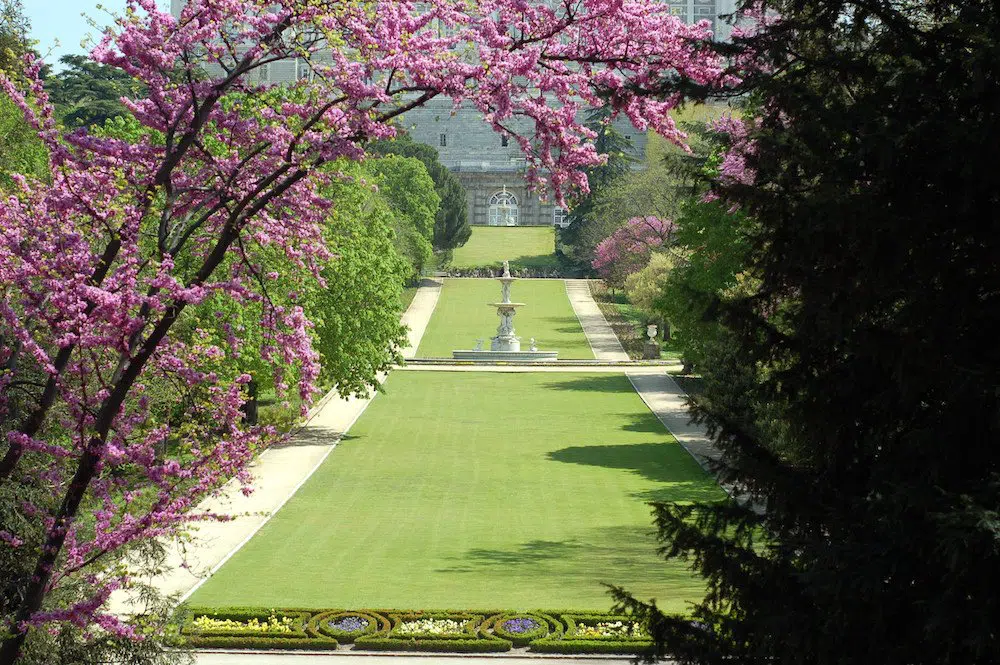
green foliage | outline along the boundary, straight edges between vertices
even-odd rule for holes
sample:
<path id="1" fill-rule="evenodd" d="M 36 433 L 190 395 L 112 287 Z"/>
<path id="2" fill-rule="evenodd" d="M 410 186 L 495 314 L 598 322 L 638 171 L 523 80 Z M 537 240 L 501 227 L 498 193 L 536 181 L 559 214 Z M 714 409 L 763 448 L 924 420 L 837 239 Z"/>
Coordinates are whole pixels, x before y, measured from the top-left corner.
<path id="1" fill-rule="evenodd" d="M 127 116 L 129 112 L 120 101 L 121 97 L 136 98 L 142 96 L 144 89 L 143 85 L 120 69 L 94 62 L 85 56 L 69 54 L 59 58 L 65 68 L 46 79 L 46 88 L 55 107 L 57 116 L 65 126 L 72 128 L 100 125 L 113 118 Z"/>
<path id="2" fill-rule="evenodd" d="M 698 623 L 670 617 L 621 593 L 623 605 L 648 618 L 658 642 L 680 662 L 705 664 L 975 665 L 1000 662 L 1000 546 L 1000 408 L 997 386 L 1000 275 L 999 174 L 993 156 L 1000 141 L 996 112 L 1000 100 L 1000 20 L 993 2 L 966 0 L 959 2 L 769 2 L 782 22 L 752 44 L 773 67 L 746 84 L 759 101 L 756 149 L 747 160 L 756 173 L 756 185 L 731 184 L 723 192 L 755 221 L 746 241 L 745 280 L 734 293 L 702 310 L 727 331 L 731 341 L 705 361 L 706 383 L 696 414 L 708 423 L 728 461 L 722 475 L 742 490 L 741 503 L 698 507 L 660 506 L 655 519 L 668 558 L 688 561 L 705 577 L 709 590 L 693 612 Z M 692 287 L 713 293 L 732 267 L 709 265 Z"/>
<path id="3" fill-rule="evenodd" d="M 434 189 L 434 184 L 422 162 L 414 158 L 389 155 L 366 163 L 366 167 L 376 178 L 380 195 L 388 204 L 393 214 L 396 252 L 400 255 L 406 257 L 412 268 L 411 278 L 416 278 L 433 254 L 432 240 L 434 233 L 435 217 L 441 200 Z"/>
<path id="4" fill-rule="evenodd" d="M 655 252 L 651 255 L 650 262 L 644 269 L 627 277 L 625 284 L 625 291 L 629 301 L 645 313 L 650 320 L 661 318 L 663 313 L 658 304 L 662 284 L 677 264 L 677 259 L 672 249 L 667 251 Z"/>
<path id="5" fill-rule="evenodd" d="M 749 278 L 742 274 L 749 258 L 749 235 L 752 231 L 752 221 L 741 213 L 728 211 L 726 205 L 716 202 L 708 203 L 692 198 L 685 203 L 678 219 L 672 250 L 677 260 L 675 268 L 659 278 L 659 291 L 638 296 L 642 299 L 650 295 L 649 304 L 670 322 L 675 343 L 681 349 L 687 366 L 702 372 L 712 356 L 731 341 L 727 329 L 714 314 L 720 305 L 745 292 Z"/>
<path id="6" fill-rule="evenodd" d="M 397 155 L 414 158 L 421 161 L 434 182 L 435 190 L 440 200 L 440 204 L 435 216 L 433 239 L 433 247 L 435 251 L 447 251 L 464 245 L 473 231 L 468 223 L 466 192 L 458 178 L 441 163 L 436 149 L 425 144 L 414 142 L 408 134 L 401 134 L 398 138 L 392 141 L 377 142 L 370 147 L 371 153 L 379 155 Z"/>
<path id="7" fill-rule="evenodd" d="M 48 173 L 48 153 L 35 131 L 26 121 L 21 110 L 4 94 L 0 94 L 0 191 L 9 191 L 14 186 L 9 173 L 17 173 L 34 176 L 39 179 L 46 178 Z"/>
<path id="8" fill-rule="evenodd" d="M 31 48 L 30 33 L 30 24 L 24 13 L 22 0 L 0 0 L 0 70 L 9 75 L 15 75 L 23 70 L 21 58 Z"/>

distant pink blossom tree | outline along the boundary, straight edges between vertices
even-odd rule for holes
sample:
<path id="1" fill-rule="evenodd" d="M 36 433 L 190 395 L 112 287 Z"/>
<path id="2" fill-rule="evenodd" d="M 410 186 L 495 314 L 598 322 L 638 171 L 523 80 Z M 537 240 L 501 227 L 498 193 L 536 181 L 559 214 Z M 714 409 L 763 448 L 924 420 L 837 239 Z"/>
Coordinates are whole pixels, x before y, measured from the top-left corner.
<path id="1" fill-rule="evenodd" d="M 678 76 L 702 85 L 721 84 L 723 64 L 704 47 L 709 24 L 686 26 L 654 0 L 428 0 L 419 3 L 396 0 L 191 0 L 178 20 L 149 0 L 127 0 L 127 12 L 91 53 L 93 60 L 124 70 L 148 89 L 146 98 L 123 100 L 142 128 L 134 140 L 59 131 L 39 77 L 41 63 L 27 59 L 27 88 L 3 79 L 2 86 L 37 131 L 51 153 L 48 181 L 15 176 L 16 188 L 0 204 L 0 484 L 31 481 L 54 499 L 50 505 L 24 504 L 19 514 L 42 533 L 29 570 L 6 614 L 0 664 L 14 663 L 28 634 L 49 622 L 66 622 L 139 639 L 134 627 L 103 611 L 108 594 L 131 583 L 116 554 L 145 539 L 172 536 L 193 520 L 223 518 L 191 512 L 200 500 L 234 476 L 249 487 L 247 465 L 254 453 L 278 438 L 273 430 L 245 425 L 241 410 L 250 376 L 228 372 L 224 360 L 242 346 L 238 326 L 225 345 L 208 344 L 194 331 L 179 335 L 188 311 L 210 296 L 265 305 L 263 359 L 291 377 L 305 405 L 314 396 L 319 368 L 308 319 L 299 307 L 268 306 L 267 284 L 278 277 L 259 269 L 275 251 L 319 279 L 319 266 L 330 258 L 321 237 L 330 204 L 320 192 L 338 177 L 337 161 L 364 159 L 366 142 L 394 136 L 392 120 L 438 96 L 473 105 L 497 131 L 513 134 L 511 120 L 528 119 L 534 135 L 514 137 L 525 151 L 530 182 L 550 189 L 559 202 L 568 191 L 588 189 L 581 169 L 602 162 L 579 118 L 583 107 L 608 105 L 641 130 L 652 129 L 676 142 L 684 139 L 668 113 L 681 99 L 645 96 Z M 298 58 L 312 73 L 285 95 L 270 95 L 258 72 L 271 63 Z M 181 427 L 151 406 L 156 386 L 170 381 L 200 396 L 179 406 Z M 92 595 L 67 606 L 45 602 L 62 584 L 85 578 Z M 0 548 L 27 548 L 26 535 L 5 527 Z"/>
<path id="2" fill-rule="evenodd" d="M 631 218 L 625 224 L 599 243 L 596 248 L 592 266 L 611 287 L 623 287 L 628 276 L 641 270 L 649 263 L 652 252 L 667 243 L 674 229 L 673 221 L 653 216 Z"/>

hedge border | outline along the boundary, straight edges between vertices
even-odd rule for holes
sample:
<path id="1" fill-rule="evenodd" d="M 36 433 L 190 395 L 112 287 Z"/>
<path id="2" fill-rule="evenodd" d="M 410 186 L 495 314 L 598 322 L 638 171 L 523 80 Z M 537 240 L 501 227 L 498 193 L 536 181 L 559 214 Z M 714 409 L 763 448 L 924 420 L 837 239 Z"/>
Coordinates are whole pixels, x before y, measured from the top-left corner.
<path id="1" fill-rule="evenodd" d="M 634 621 L 633 617 L 589 610 L 467 610 L 335 609 L 235 607 L 194 607 L 182 606 L 175 617 L 182 630 L 178 637 L 187 645 L 198 648 L 264 649 L 285 650 L 335 650 L 341 644 L 354 643 L 357 650 L 462 653 L 492 653 L 508 651 L 516 645 L 540 653 L 585 654 L 644 654 L 653 652 L 653 643 L 650 639 L 581 638 L 574 635 L 577 624 L 601 621 Z M 239 620 L 251 618 L 265 619 L 273 615 L 290 616 L 301 622 L 302 633 L 249 633 L 241 631 L 208 634 L 184 629 L 197 616 Z M 468 621 L 462 633 L 446 636 L 404 636 L 392 633 L 402 621 L 421 618 L 442 618 Z M 321 628 L 325 622 L 337 617 L 352 615 L 373 619 L 378 629 L 341 637 Z M 502 622 L 519 616 L 544 621 L 548 632 L 541 636 L 508 634 L 501 627 Z"/>
<path id="2" fill-rule="evenodd" d="M 252 635 L 248 636 L 185 636 L 183 644 L 187 646 L 203 648 L 281 650 L 334 650 L 338 648 L 338 642 L 332 638 L 320 637 L 273 639 Z"/>
<path id="3" fill-rule="evenodd" d="M 355 648 L 379 651 L 433 651 L 453 653 L 472 653 L 505 652 L 512 648 L 512 643 L 498 638 L 490 639 L 481 638 L 465 639 L 434 639 L 430 638 L 418 639 L 384 638 L 360 638 L 355 643 Z"/>

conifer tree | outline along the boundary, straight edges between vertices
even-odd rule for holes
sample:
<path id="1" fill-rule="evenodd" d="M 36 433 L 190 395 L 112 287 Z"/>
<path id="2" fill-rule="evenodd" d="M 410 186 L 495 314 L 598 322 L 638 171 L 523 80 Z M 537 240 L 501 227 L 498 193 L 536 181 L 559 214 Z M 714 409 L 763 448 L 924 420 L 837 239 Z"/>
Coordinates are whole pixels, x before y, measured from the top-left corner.
<path id="1" fill-rule="evenodd" d="M 668 617 L 618 590 L 619 601 L 648 619 L 661 647 L 684 663 L 944 665 L 1000 663 L 1000 392 L 998 388 L 1000 308 L 1000 173 L 993 164 L 1000 142 L 1000 17 L 994 3 L 977 0 L 924 2 L 790 0 L 765 3 L 760 32 L 738 31 L 734 63 L 753 61 L 764 69 L 743 82 L 760 110 L 732 132 L 733 145 L 722 166 L 717 192 L 756 221 L 749 245 L 749 292 L 716 308 L 735 341 L 706 362 L 706 389 L 695 410 L 728 458 L 721 476 L 736 489 L 736 500 L 718 505 L 656 507 L 656 520 L 665 556 L 687 558 L 707 582 L 707 593 L 690 618 Z"/>

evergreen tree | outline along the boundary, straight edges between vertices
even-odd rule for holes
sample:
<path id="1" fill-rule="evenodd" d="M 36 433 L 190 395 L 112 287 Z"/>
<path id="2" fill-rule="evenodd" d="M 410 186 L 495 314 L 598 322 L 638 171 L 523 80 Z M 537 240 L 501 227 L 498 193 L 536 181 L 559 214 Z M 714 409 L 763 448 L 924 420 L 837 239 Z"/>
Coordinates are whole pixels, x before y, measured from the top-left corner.
<path id="1" fill-rule="evenodd" d="M 120 101 L 122 97 L 136 98 L 142 95 L 142 85 L 120 69 L 94 62 L 85 56 L 69 54 L 59 58 L 65 68 L 47 79 L 46 86 L 59 118 L 69 128 L 103 125 L 107 120 L 128 115 L 128 111 Z"/>
<path id="2" fill-rule="evenodd" d="M 732 333 L 732 343 L 705 360 L 706 389 L 695 408 L 728 458 L 721 476 L 737 489 L 737 500 L 717 505 L 656 507 L 656 520 L 666 556 L 687 558 L 707 582 L 707 593 L 689 618 L 669 617 L 617 590 L 620 602 L 647 619 L 661 647 L 684 663 L 916 665 L 1000 663 L 1000 393 L 998 389 L 1000 309 L 1000 173 L 993 163 L 1000 144 L 1000 17 L 994 3 L 977 0 L 921 2 L 784 0 L 765 3 L 782 20 L 759 33 L 737 40 L 736 48 L 766 65 L 744 84 L 760 108 L 741 153 L 728 163 L 718 190 L 755 222 L 748 237 L 748 293 L 708 309 Z"/>

